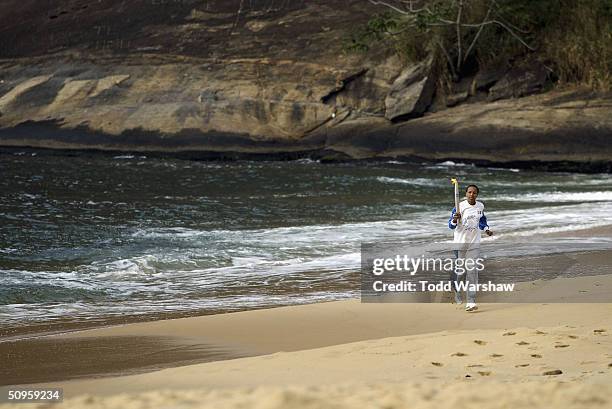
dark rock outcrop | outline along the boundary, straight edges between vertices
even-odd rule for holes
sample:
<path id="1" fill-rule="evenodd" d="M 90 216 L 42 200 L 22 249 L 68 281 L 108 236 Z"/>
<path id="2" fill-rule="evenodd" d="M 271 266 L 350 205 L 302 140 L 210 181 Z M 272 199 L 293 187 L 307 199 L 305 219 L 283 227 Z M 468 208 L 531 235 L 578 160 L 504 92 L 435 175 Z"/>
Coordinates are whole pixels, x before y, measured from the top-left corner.
<path id="1" fill-rule="evenodd" d="M 420 63 L 410 66 L 403 70 L 399 77 L 395 79 L 389 93 L 385 99 L 385 117 L 390 120 L 394 121 L 419 117 L 427 110 L 431 103 L 435 89 L 435 82 L 431 74 L 432 62 L 431 58 Z"/>
<path id="2" fill-rule="evenodd" d="M 469 95 L 468 91 L 463 91 L 447 96 L 446 101 L 446 106 L 449 107 L 453 107 L 461 103 L 466 101 L 468 99 Z"/>
<path id="3" fill-rule="evenodd" d="M 501 99 L 521 97 L 541 92 L 550 81 L 549 79 L 550 71 L 542 64 L 537 62 L 527 67 L 515 67 L 510 70 L 498 81 L 489 89 L 489 101 L 495 101 Z M 487 83 L 481 79 L 482 85 Z M 492 75 L 488 79 L 493 80 Z"/>
<path id="4" fill-rule="evenodd" d="M 491 87 L 500 80 L 502 79 L 508 70 L 508 67 L 504 64 L 500 64 L 490 67 L 486 67 L 478 71 L 474 77 L 472 84 L 471 94 L 474 95 L 480 91 L 488 92 Z"/>

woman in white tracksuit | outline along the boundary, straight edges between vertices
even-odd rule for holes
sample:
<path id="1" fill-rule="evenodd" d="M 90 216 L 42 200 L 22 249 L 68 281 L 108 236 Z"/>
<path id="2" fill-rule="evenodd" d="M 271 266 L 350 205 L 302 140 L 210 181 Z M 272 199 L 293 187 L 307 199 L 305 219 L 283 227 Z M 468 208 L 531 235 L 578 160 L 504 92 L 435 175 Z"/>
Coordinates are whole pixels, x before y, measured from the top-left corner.
<path id="1" fill-rule="evenodd" d="M 466 190 L 466 200 L 459 203 L 459 209 L 453 208 L 448 223 L 450 229 L 454 230 L 454 243 L 459 243 L 459 250 L 455 250 L 455 256 L 459 259 L 466 260 L 470 258 L 474 260 L 478 259 L 480 254 L 480 248 L 481 232 L 484 230 L 489 237 L 494 234 L 489 228 L 486 217 L 484 213 L 484 203 L 476 201 L 480 189 L 475 185 L 469 185 Z M 458 291 L 457 284 L 462 277 L 464 271 L 467 286 L 478 283 L 478 271 L 474 268 L 470 269 L 462 269 L 461 272 L 457 269 L 451 273 L 451 281 L 455 290 L 455 301 L 458 305 L 462 303 L 462 293 Z M 468 290 L 467 295 L 466 311 L 473 311 L 477 309 L 476 300 L 476 291 Z"/>

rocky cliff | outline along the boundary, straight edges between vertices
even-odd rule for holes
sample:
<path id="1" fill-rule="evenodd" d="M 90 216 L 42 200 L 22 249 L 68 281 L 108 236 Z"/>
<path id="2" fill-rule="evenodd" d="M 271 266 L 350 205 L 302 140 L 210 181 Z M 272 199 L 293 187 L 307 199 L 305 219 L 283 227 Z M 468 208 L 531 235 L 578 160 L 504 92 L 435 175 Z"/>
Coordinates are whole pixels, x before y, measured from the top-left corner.
<path id="1" fill-rule="evenodd" d="M 264 156 L 281 158 L 307 156 L 334 159 L 397 157 L 432 160 L 454 159 L 514 164 L 558 163 L 561 168 L 571 162 L 580 169 L 611 170 L 612 96 L 567 90 L 523 97 L 543 91 L 549 78 L 540 66 L 525 70 L 505 66 L 494 72 L 481 72 L 457 85 L 454 95 L 438 96 L 429 71 L 431 62 L 406 66 L 389 50 L 375 50 L 365 54 L 347 54 L 343 43 L 352 28 L 365 23 L 377 9 L 364 0 L 318 0 L 310 1 L 262 0 L 71 0 L 67 1 L 5 0 L 0 5 L 0 146 L 28 146 L 53 148 L 180 152 L 202 157 Z"/>

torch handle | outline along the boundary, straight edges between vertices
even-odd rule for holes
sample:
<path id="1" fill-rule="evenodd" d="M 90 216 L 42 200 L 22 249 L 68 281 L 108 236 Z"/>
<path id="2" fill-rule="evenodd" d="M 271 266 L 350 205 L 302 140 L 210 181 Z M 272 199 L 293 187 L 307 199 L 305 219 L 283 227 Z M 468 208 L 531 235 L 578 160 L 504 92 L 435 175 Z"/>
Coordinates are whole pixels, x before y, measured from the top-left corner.
<path id="1" fill-rule="evenodd" d="M 454 184 L 455 205 L 456 212 L 459 212 L 459 193 L 458 184 Z"/>

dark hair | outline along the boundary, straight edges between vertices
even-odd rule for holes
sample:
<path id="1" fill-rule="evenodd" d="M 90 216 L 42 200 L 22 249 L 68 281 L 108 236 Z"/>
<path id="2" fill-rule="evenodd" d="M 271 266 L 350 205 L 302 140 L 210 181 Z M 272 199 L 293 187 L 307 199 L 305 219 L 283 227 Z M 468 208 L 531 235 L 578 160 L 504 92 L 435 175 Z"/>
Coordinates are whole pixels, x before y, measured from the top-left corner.
<path id="1" fill-rule="evenodd" d="M 466 189 L 466 193 L 467 191 L 470 187 L 474 187 L 477 191 L 477 194 L 479 194 L 479 190 L 478 186 L 474 184 L 471 184 L 467 186 Z"/>

